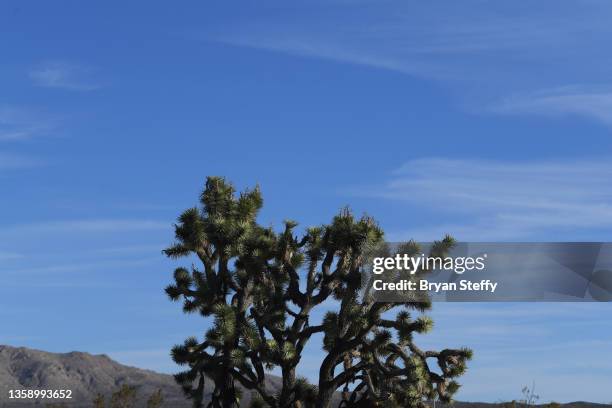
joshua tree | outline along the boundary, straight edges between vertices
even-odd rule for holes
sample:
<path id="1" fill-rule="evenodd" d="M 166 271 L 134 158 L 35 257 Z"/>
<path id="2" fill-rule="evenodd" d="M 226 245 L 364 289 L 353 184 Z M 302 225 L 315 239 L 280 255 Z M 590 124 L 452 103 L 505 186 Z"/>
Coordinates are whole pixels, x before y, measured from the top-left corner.
<path id="1" fill-rule="evenodd" d="M 459 385 L 449 380 L 461 373 L 470 354 L 468 350 L 421 351 L 413 344 L 411 333 L 424 331 L 432 324 L 426 319 L 412 320 L 408 313 L 399 313 L 395 319 L 388 319 L 382 315 L 395 307 L 423 310 L 430 306 L 427 301 L 379 302 L 362 289 L 362 271 L 370 248 L 383 248 L 383 232 L 371 218 L 365 216 L 357 219 L 346 208 L 328 225 L 308 229 L 299 237 L 295 236 L 296 223 L 288 220 L 280 233 L 257 225 L 256 216 L 263 203 L 259 189 L 247 191 L 236 197 L 234 188 L 222 178 L 210 177 L 200 198 L 202 207 L 189 209 L 181 215 L 175 228 L 176 243 L 164 251 L 171 258 L 193 256 L 201 261 L 201 268 L 176 268 L 173 283 L 165 289 L 171 300 L 182 300 L 185 313 L 197 312 L 212 319 L 213 325 L 202 341 L 192 337 L 173 349 L 173 360 L 189 368 L 175 376 L 196 407 L 202 404 L 206 379 L 213 381 L 213 391 L 208 406 L 225 408 L 239 405 L 240 396 L 235 382 L 256 393 L 255 405 L 278 408 L 307 406 L 328 407 L 336 390 L 344 386 L 343 406 L 383 403 L 414 407 L 424 398 L 435 393 L 443 400 L 448 400 Z M 305 345 L 314 333 L 324 333 L 324 347 L 327 353 L 321 366 L 318 388 L 297 377 L 296 372 Z M 330 312 L 320 324 L 312 325 L 308 318 L 314 309 L 333 296 L 339 308 L 338 312 Z M 282 370 L 282 386 L 279 393 L 273 393 L 265 386 L 266 370 L 276 365 Z M 441 256 L 454 242 L 449 238 L 436 244 L 433 251 Z M 441 369 L 441 374 L 430 371 L 427 362 L 430 358 L 436 359 Z M 398 343 L 391 342 L 394 331 L 398 336 Z M 357 383 L 350 393 L 349 383 Z M 412 243 L 409 249 L 418 250 Z"/>
<path id="2" fill-rule="evenodd" d="M 158 408 L 162 407 L 164 401 L 163 394 L 161 389 L 158 389 L 151 395 L 147 401 L 147 408 Z"/>
<path id="3" fill-rule="evenodd" d="M 136 401 L 136 387 L 125 384 L 124 383 L 119 390 L 112 394 L 111 399 L 110 408 L 134 408 Z"/>
<path id="4" fill-rule="evenodd" d="M 93 402 L 93 407 L 96 408 L 105 408 L 105 399 L 103 394 L 99 393 L 98 393 L 94 399 Z"/>
<path id="5" fill-rule="evenodd" d="M 172 258 L 195 255 L 201 263 L 201 271 L 194 266 L 189 270 L 185 268 L 177 268 L 174 273 L 175 283 L 165 289 L 171 300 L 183 299 L 183 310 L 187 313 L 199 312 L 204 317 L 213 317 L 213 327 L 207 332 L 204 340 L 200 342 L 195 338 L 188 338 L 183 345 L 173 347 L 172 355 L 175 362 L 190 367 L 174 377 L 193 401 L 195 406 L 200 406 L 204 397 L 205 379 L 211 379 L 214 385 L 209 406 L 216 407 L 232 407 L 239 404 L 239 396 L 235 386 L 234 373 L 243 360 L 241 342 L 254 348 L 258 346 L 257 335 L 252 319 L 248 317 L 247 312 L 254 288 L 249 276 L 231 268 L 231 262 L 242 256 L 249 246 L 275 238 L 272 232 L 257 225 L 255 218 L 262 205 L 259 189 L 245 192 L 236 199 L 234 188 L 222 179 L 209 177 L 201 197 L 202 209 L 192 208 L 185 211 L 180 217 L 175 229 L 176 243 L 165 251 L 166 255 Z M 261 264 L 268 261 L 267 254 L 262 254 Z M 263 371 L 257 384 L 263 385 Z"/>
<path id="6" fill-rule="evenodd" d="M 124 384 L 116 391 L 111 395 L 111 408 L 132 408 L 136 406 L 137 387 Z M 162 406 L 164 401 L 163 397 L 162 390 L 158 389 L 147 399 L 147 408 L 158 408 Z M 104 394 L 98 393 L 93 400 L 93 408 L 106 408 L 106 403 Z"/>

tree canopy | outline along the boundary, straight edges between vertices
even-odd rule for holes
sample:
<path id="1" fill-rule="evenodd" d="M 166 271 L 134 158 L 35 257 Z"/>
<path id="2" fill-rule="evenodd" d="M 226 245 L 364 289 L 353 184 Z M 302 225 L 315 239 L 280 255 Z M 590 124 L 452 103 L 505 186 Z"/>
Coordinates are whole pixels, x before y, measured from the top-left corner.
<path id="1" fill-rule="evenodd" d="M 242 389 L 253 394 L 252 405 L 275 408 L 302 407 L 328 407 L 340 401 L 342 407 L 375 406 L 422 406 L 424 400 L 434 398 L 448 402 L 460 386 L 454 379 L 463 373 L 471 353 L 469 349 L 422 350 L 413 343 L 413 334 L 427 332 L 433 323 L 424 316 L 413 318 L 411 313 L 424 311 L 431 306 L 429 301 L 380 302 L 363 289 L 362 272 L 370 251 L 388 251 L 382 229 L 370 216 L 355 217 L 350 210 L 344 209 L 328 224 L 306 229 L 298 233 L 296 221 L 285 221 L 281 231 L 261 226 L 256 219 L 264 202 L 259 187 L 237 194 L 232 184 L 219 177 L 209 177 L 200 198 L 200 206 L 183 211 L 175 226 L 176 242 L 163 252 L 171 258 L 191 257 L 199 266 L 179 267 L 174 272 L 174 282 L 165 289 L 172 301 L 182 301 L 184 313 L 197 313 L 212 320 L 211 326 L 203 338 L 191 337 L 172 349 L 173 360 L 186 368 L 174 377 L 198 408 L 208 398 L 207 407 L 235 407 L 240 405 Z M 324 355 L 321 363 L 318 384 L 311 384 L 296 374 L 306 344 L 317 332 L 322 334 Z M 280 390 L 273 390 L 266 382 L 268 370 L 279 367 L 283 377 Z M 433 245 L 432 253 L 442 256 L 455 244 L 452 238 L 446 237 Z M 327 312 L 321 322 L 311 322 L 309 318 L 316 307 Z M 406 251 L 421 251 L 417 243 L 411 242 L 401 248 Z M 206 381 L 212 382 L 212 395 L 204 395 Z"/>

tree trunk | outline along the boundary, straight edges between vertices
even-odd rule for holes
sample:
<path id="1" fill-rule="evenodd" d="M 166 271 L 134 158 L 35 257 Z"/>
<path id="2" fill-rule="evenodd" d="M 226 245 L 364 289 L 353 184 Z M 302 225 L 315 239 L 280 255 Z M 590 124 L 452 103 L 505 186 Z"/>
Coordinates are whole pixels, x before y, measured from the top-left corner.
<path id="1" fill-rule="evenodd" d="M 279 408 L 289 408 L 293 406 L 291 403 L 291 394 L 295 386 L 296 376 L 296 372 L 295 367 L 283 367 L 282 372 L 282 387 L 281 394 L 279 400 Z"/>
<path id="2" fill-rule="evenodd" d="M 334 388 L 328 386 L 322 389 L 320 387 L 317 402 L 317 408 L 329 408 L 331 405 L 332 398 L 334 393 Z"/>
<path id="3" fill-rule="evenodd" d="M 358 338 L 351 339 L 353 340 L 339 342 L 332 348 L 324 359 L 321 365 L 319 377 L 319 390 L 317 402 L 317 408 L 329 408 L 336 390 L 341 385 L 334 382 L 334 375 L 335 369 L 342 360 L 342 355 L 352 348 L 358 346 Z"/>
<path id="4" fill-rule="evenodd" d="M 236 396 L 234 380 L 231 375 L 224 375 L 224 381 L 221 398 L 222 400 L 222 408 L 234 408 L 238 406 L 236 402 Z"/>
<path id="5" fill-rule="evenodd" d="M 321 365 L 319 376 L 319 387 L 316 408 L 330 408 L 331 402 L 335 389 L 333 385 L 334 363 L 335 359 L 331 353 L 326 356 Z"/>

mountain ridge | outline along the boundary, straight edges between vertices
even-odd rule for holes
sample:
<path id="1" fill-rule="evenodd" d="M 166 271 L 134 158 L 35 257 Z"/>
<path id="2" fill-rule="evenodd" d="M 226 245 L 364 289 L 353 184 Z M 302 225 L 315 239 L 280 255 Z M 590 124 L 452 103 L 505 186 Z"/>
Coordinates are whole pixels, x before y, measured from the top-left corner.
<path id="1" fill-rule="evenodd" d="M 22 347 L 0 345 L 0 407 L 9 407 L 44 406 L 51 402 L 56 403 L 63 402 L 70 407 L 90 407 L 95 396 L 100 393 L 108 398 L 124 384 L 138 386 L 137 406 L 144 406 L 148 396 L 158 389 L 162 390 L 166 402 L 164 406 L 181 408 L 191 406 L 171 375 L 158 373 L 154 371 L 123 365 L 113 360 L 106 354 L 94 354 L 78 351 L 63 353 L 54 353 Z M 73 399 L 64 401 L 54 400 L 17 401 L 9 399 L 9 391 L 18 389 L 71 390 Z M 210 386 L 206 389 L 210 393 Z"/>
<path id="2" fill-rule="evenodd" d="M 9 390 L 32 389 L 71 390 L 73 398 L 65 401 L 65 406 L 77 408 L 92 407 L 93 398 L 99 393 L 104 394 L 108 402 L 113 392 L 117 391 L 123 384 L 137 386 L 137 407 L 144 407 L 149 396 L 158 389 L 162 390 L 165 402 L 163 407 L 184 408 L 192 407 L 191 402 L 184 395 L 180 386 L 176 384 L 172 375 L 159 373 L 152 370 L 124 365 L 112 359 L 107 354 L 95 354 L 79 351 L 73 351 L 65 353 L 55 353 L 23 347 L 0 345 L 0 408 L 44 407 L 48 404 L 62 402 L 58 400 L 17 401 L 9 399 Z M 469 402 L 458 401 L 453 404 L 454 408 L 504 408 L 503 403 Z M 558 405 L 562 408 L 612 408 L 612 404 L 602 404 L 578 401 Z M 280 389 L 281 379 L 276 376 L 269 376 L 268 388 Z M 248 406 L 250 392 L 243 392 L 243 406 Z M 209 396 L 213 388 L 208 381 L 205 390 Z M 436 404 L 438 408 L 448 407 L 443 404 Z M 543 404 L 534 407 L 543 407 L 548 405 Z"/>

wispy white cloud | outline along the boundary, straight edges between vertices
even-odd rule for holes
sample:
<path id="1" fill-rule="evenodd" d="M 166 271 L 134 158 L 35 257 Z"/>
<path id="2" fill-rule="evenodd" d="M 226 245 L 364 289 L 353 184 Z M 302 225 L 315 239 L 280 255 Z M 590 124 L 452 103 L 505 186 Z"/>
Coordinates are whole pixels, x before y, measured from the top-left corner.
<path id="1" fill-rule="evenodd" d="M 404 201 L 438 211 L 444 221 L 411 231 L 411 235 L 424 239 L 438 238 L 445 233 L 451 233 L 459 239 L 478 241 L 527 239 L 547 234 L 553 237 L 555 231 L 570 230 L 574 233 L 581 230 L 612 227 L 612 185 L 608 182 L 612 177 L 612 163 L 606 159 L 587 161 L 567 160 L 528 162 L 507 162 L 460 159 L 417 159 L 404 164 L 383 186 L 362 190 L 366 195 Z M 411 238 L 398 231 L 392 238 L 399 239 Z"/>
<path id="2" fill-rule="evenodd" d="M 0 152 L 0 170 L 19 169 L 24 168 L 35 167 L 41 165 L 42 163 L 41 161 L 28 157 L 17 154 L 6 152 Z"/>
<path id="3" fill-rule="evenodd" d="M 9 263 L 5 262 L 0 269 L 0 279 L 4 285 L 18 286 L 27 284 L 64 286 L 90 284 L 94 286 L 115 285 L 106 275 L 103 280 L 100 271 L 105 275 L 130 268 L 147 267 L 158 264 L 165 259 L 160 251 L 167 245 L 145 244 L 151 236 L 156 236 L 158 231 L 170 233 L 172 229 L 170 222 L 144 219 L 80 219 L 60 221 L 53 221 L 0 226 L 0 241 L 7 243 L 1 254 L 14 261 Z M 62 276 L 79 276 L 85 280 L 80 282 L 69 279 L 55 279 Z M 91 276 L 100 278 L 104 283 L 90 281 Z M 14 253 L 25 254 L 16 259 Z M 46 281 L 38 278 L 45 277 Z"/>
<path id="4" fill-rule="evenodd" d="M 231 29 L 225 27 L 210 36 L 220 42 L 307 57 L 318 58 L 385 69 L 423 77 L 436 78 L 474 79 L 472 70 L 477 62 L 487 62 L 479 69 L 490 74 L 504 75 L 510 72 L 494 69 L 505 60 L 503 53 L 509 53 L 522 59 L 540 57 L 543 51 L 547 54 L 564 52 L 555 47 L 560 42 L 577 45 L 584 40 L 583 32 L 604 33 L 610 31 L 603 20 L 592 13 L 593 8 L 586 8 L 582 11 L 589 14 L 587 19 L 577 19 L 561 15 L 532 13 L 502 12 L 494 7 L 457 8 L 447 4 L 443 13 L 436 5 L 423 5 L 407 7 L 387 4 L 374 11 L 368 6 L 361 8 L 362 13 L 356 12 L 354 8 L 342 16 L 344 24 L 339 24 L 338 15 L 317 13 L 315 22 L 302 15 L 297 19 L 287 16 L 288 21 L 246 21 L 233 25 Z"/>
<path id="5" fill-rule="evenodd" d="M 326 12 L 302 13 L 281 19 L 256 20 L 252 19 L 218 29 L 212 37 L 231 43 L 293 54 L 339 60 L 360 65 L 368 65 L 410 73 L 431 76 L 430 67 L 435 66 L 456 69 L 462 66 L 455 57 L 463 55 L 476 56 L 490 56 L 489 62 L 499 64 L 504 61 L 494 61 L 493 55 L 510 52 L 516 57 L 528 58 L 567 53 L 570 45 L 578 46 L 585 41 L 598 39 L 597 34 L 611 33 L 605 18 L 612 10 L 604 5 L 586 5 L 578 11 L 581 17 L 564 13 L 561 8 L 554 12 L 525 12 L 522 6 L 509 7 L 493 5 L 484 6 L 482 2 L 474 1 L 472 7 L 447 4 L 443 6 L 430 3 L 415 4 L 379 3 L 346 4 L 327 8 Z M 566 48 L 557 47 L 562 42 Z"/>
<path id="6" fill-rule="evenodd" d="M 92 68 L 65 61 L 49 61 L 41 64 L 30 70 L 29 75 L 32 80 L 36 85 L 44 87 L 81 91 L 91 91 L 100 88 L 100 84 L 92 79 Z"/>
<path id="7" fill-rule="evenodd" d="M 64 259 L 60 261 L 44 256 L 46 254 L 34 254 L 30 256 L 18 259 L 14 262 L 2 264 L 0 268 L 0 286 L 7 288 L 23 288 L 27 287 L 48 288 L 67 288 L 86 287 L 101 290 L 105 288 L 120 288 L 120 283 L 112 276 L 117 276 L 127 270 L 133 271 L 140 270 L 150 270 L 159 264 L 163 257 L 159 252 L 157 256 L 139 257 L 131 257 L 124 259 L 116 259 L 92 258 L 82 261 L 75 257 L 64 254 Z"/>
<path id="8" fill-rule="evenodd" d="M 337 62 L 355 64 L 398 72 L 413 75 L 426 75 L 432 77 L 443 77 L 449 75 L 448 71 L 434 64 L 420 59 L 406 60 L 382 53 L 365 53 L 356 48 L 339 46 L 338 44 L 329 43 L 322 39 L 316 42 L 288 37 L 278 34 L 274 34 L 269 37 L 252 38 L 240 36 L 216 39 L 220 42 L 236 46 L 255 48 L 271 51 L 286 53 L 290 55 L 328 60 Z"/>
<path id="9" fill-rule="evenodd" d="M 54 120 L 31 110 L 7 105 L 0 105 L 0 142 L 10 142 L 27 140 L 50 131 L 54 126 Z"/>
<path id="10" fill-rule="evenodd" d="M 168 246 L 168 243 L 160 243 L 155 244 L 137 245 L 127 245 L 119 247 L 103 248 L 97 249 L 91 252 L 102 255 L 128 255 L 142 253 L 160 253 L 160 251 Z"/>
<path id="11" fill-rule="evenodd" d="M 12 252 L 6 252 L 0 251 L 0 261 L 7 261 L 19 259 L 23 258 L 23 255 L 18 253 Z"/>
<path id="12" fill-rule="evenodd" d="M 612 86 L 603 87 L 567 86 L 562 87 L 506 97 L 491 109 L 492 112 L 504 114 L 523 114 L 556 116 L 573 115 L 594 119 L 612 126 Z"/>
<path id="13" fill-rule="evenodd" d="M 38 234 L 68 232 L 88 232 L 92 233 L 111 232 L 141 231 L 167 230 L 171 227 L 171 223 L 157 220 L 137 219 L 87 219 L 83 220 L 76 220 L 54 221 L 8 226 L 0 228 L 0 235 L 13 234 Z"/>
<path id="14" fill-rule="evenodd" d="M 610 123 L 610 91 L 586 92 L 561 88 L 574 83 L 611 83 L 608 73 L 612 67 L 612 60 L 605 51 L 612 37 L 612 28 L 608 22 L 612 15 L 610 3 L 595 1 L 581 2 L 581 8 L 570 7 L 564 2 L 543 1 L 536 9 L 525 10 L 525 4 L 501 2 L 484 4 L 480 1 L 469 1 L 460 5 L 448 4 L 382 2 L 335 3 L 322 10 L 311 4 L 302 13 L 282 14 L 285 10 L 279 9 L 273 18 L 239 21 L 216 28 L 212 27 L 197 36 L 229 44 L 298 56 L 332 61 L 398 72 L 412 76 L 441 81 L 463 99 L 462 104 L 468 111 L 491 112 L 489 100 L 502 100 L 498 111 L 547 115 L 575 114 Z M 525 94 L 513 97 L 517 89 L 523 90 Z M 547 88 L 553 91 L 535 92 L 540 88 Z"/>
<path id="15" fill-rule="evenodd" d="M 7 141 L 20 140 L 28 138 L 31 136 L 31 131 L 22 129 L 23 130 L 17 130 L 3 131 L 0 135 L 0 141 Z"/>
<path id="16" fill-rule="evenodd" d="M 55 265 L 48 265 L 36 267 L 29 267 L 18 269 L 10 268 L 0 269 L 0 273 L 5 277 L 11 275 L 23 276 L 26 275 L 41 274 L 52 275 L 79 272 L 87 272 L 101 270 L 115 269 L 148 265 L 158 262 L 161 256 L 157 258 L 148 258 L 124 260 L 99 260 L 82 263 L 75 263 Z"/>

